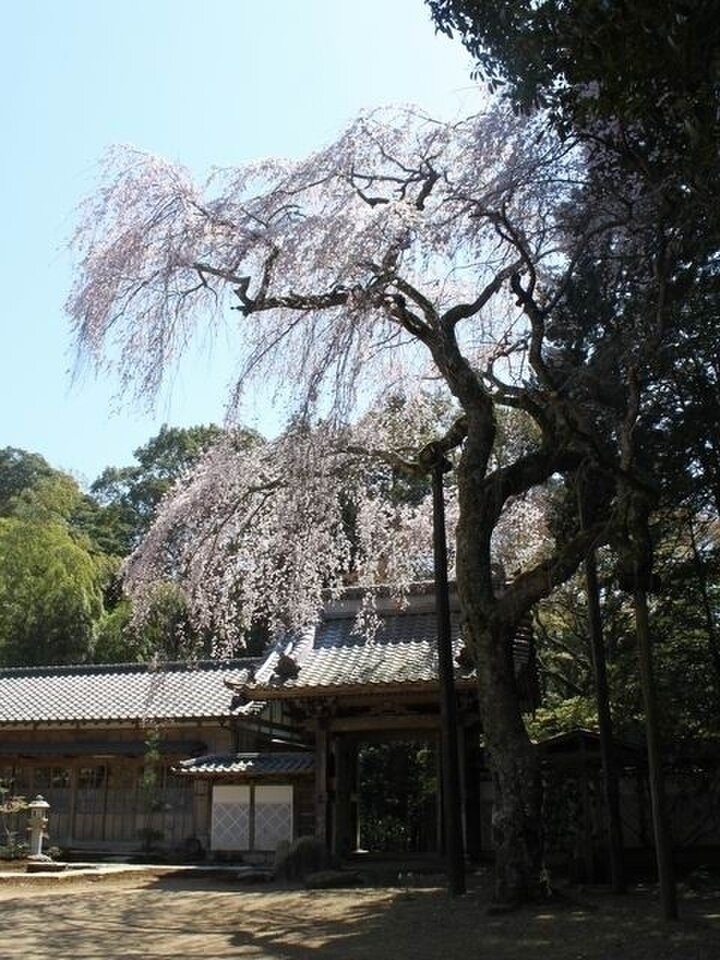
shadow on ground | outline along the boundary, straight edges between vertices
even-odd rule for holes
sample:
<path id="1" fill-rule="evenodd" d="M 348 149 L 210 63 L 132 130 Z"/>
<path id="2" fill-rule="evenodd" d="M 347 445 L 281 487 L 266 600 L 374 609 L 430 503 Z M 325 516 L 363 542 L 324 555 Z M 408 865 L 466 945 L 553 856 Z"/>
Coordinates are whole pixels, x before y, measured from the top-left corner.
<path id="1" fill-rule="evenodd" d="M 547 906 L 529 908 L 498 916 L 488 916 L 487 892 L 480 884 L 463 898 L 453 901 L 439 888 L 371 888 L 355 890 L 316 891 L 246 888 L 222 880 L 169 877 L 146 880 L 112 880 L 3 891 L 0 906 L 3 923 L 0 932 L 0 958 L 63 958 L 70 960 L 114 960 L 118 958 L 252 958 L 258 960 L 431 960 L 457 957 L 502 960 L 651 960 L 716 960 L 720 955 L 720 896 L 697 897 L 683 902 L 681 922 L 666 925 L 659 918 L 656 898 L 646 890 L 619 898 L 597 893 L 576 894 Z"/>

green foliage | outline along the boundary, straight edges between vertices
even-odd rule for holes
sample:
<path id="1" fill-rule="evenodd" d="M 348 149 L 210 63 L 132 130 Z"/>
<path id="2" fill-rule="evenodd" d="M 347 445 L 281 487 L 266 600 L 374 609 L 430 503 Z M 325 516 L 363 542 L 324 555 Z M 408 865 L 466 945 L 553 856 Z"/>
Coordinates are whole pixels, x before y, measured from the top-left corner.
<path id="1" fill-rule="evenodd" d="M 209 655 L 208 645 L 190 628 L 185 597 L 180 587 L 171 582 L 157 584 L 146 598 L 146 613 L 141 625 L 135 622 L 130 601 L 124 596 L 99 623 L 93 657 L 95 662 L 113 663 L 126 662 L 147 662 L 154 659 L 167 660 L 180 660 L 197 656 Z"/>
<path id="2" fill-rule="evenodd" d="M 576 696 L 556 700 L 552 705 L 540 708 L 533 715 L 526 718 L 526 729 L 533 740 L 540 741 L 559 734 L 570 732 L 579 728 L 593 731 L 597 730 L 597 709 L 593 698 L 589 696 Z"/>
<path id="3" fill-rule="evenodd" d="M 27 809 L 27 803 L 24 797 L 14 794 L 11 782 L 0 779 L 0 815 L 5 817 L 14 815 Z"/>
<path id="4" fill-rule="evenodd" d="M 656 571 L 663 588 L 652 597 L 653 656 L 662 730 L 665 741 L 720 737 L 720 652 L 717 647 L 720 622 L 720 552 L 711 535 L 700 542 L 700 554 L 695 554 L 684 517 L 664 515 L 655 526 Z M 536 637 L 544 705 L 527 721 L 532 737 L 539 739 L 578 727 L 597 729 L 586 602 L 580 578 L 575 578 L 542 604 L 537 614 Z M 638 735 L 643 715 L 632 607 L 629 597 L 617 588 L 613 558 L 607 550 L 599 554 L 603 622 L 613 718 L 618 735 Z"/>
<path id="5" fill-rule="evenodd" d="M 720 41 L 720 21 L 715 0 L 636 0 L 632 3 L 616 3 L 605 0 L 477 0 L 427 0 L 438 28 L 451 35 L 457 33 L 478 61 L 478 73 L 493 88 L 506 84 L 510 95 L 521 107 L 544 106 L 562 131 L 587 129 L 603 121 L 622 121 L 628 146 L 652 166 L 664 165 L 672 156 L 684 158 L 686 171 L 694 170 L 693 180 L 701 184 L 703 166 L 717 163 L 713 143 L 717 133 L 717 89 Z"/>
<path id="6" fill-rule="evenodd" d="M 95 556 L 72 536 L 68 528 L 60 523 L 11 518 L 0 518 L 0 661 L 6 665 L 26 665 L 75 662 L 86 660 L 92 651 L 96 624 L 103 612 L 103 588 L 111 572 L 107 558 Z"/>
<path id="7" fill-rule="evenodd" d="M 28 805 L 25 797 L 14 794 L 11 783 L 0 779 L 0 860 L 12 860 L 24 858 L 28 851 L 28 845 L 24 838 L 25 817 Z"/>
<path id="8" fill-rule="evenodd" d="M 51 476 L 41 477 L 32 485 L 19 492 L 8 504 L 7 514 L 19 519 L 32 522 L 64 523 L 70 527 L 72 518 L 82 499 L 82 495 L 75 480 L 66 474 L 55 472 Z"/>
<path id="9" fill-rule="evenodd" d="M 653 653 L 662 731 L 666 740 L 720 738 L 720 672 L 715 645 L 717 627 L 720 622 L 720 590 L 719 586 L 720 553 L 708 543 L 704 559 L 708 566 L 708 594 L 703 597 L 703 585 L 682 523 L 672 523 L 666 517 L 663 529 L 664 538 L 657 545 L 657 571 L 663 588 L 652 598 Z M 634 668 L 634 642 L 631 634 L 618 630 L 615 634 L 616 648 L 611 667 L 611 678 L 618 715 L 629 723 L 641 715 L 639 681 Z"/>
<path id="10" fill-rule="evenodd" d="M 88 502 L 75 480 L 65 473 L 52 469 L 41 456 L 6 447 L 0 454 L 0 664 L 21 665 L 75 662 L 87 659 L 91 655 L 97 624 L 104 611 L 104 591 L 114 574 L 117 563 L 102 553 L 84 531 L 78 517 Z"/>
<path id="11" fill-rule="evenodd" d="M 425 742 L 401 742 L 367 743 L 361 746 L 358 760 L 360 775 L 360 841 L 364 848 L 379 852 L 423 851 L 433 848 L 436 811 L 436 800 L 438 793 L 436 755 L 431 745 Z"/>
<path id="12" fill-rule="evenodd" d="M 17 665 L 87 661 L 119 662 L 182 658 L 200 653 L 203 644 L 188 631 L 185 601 L 181 591 L 172 584 L 160 585 L 149 601 L 149 616 L 141 631 L 134 623 L 129 602 L 122 598 L 118 560 L 135 547 L 151 523 L 157 504 L 173 483 L 196 462 L 204 450 L 222 434 L 221 428 L 211 425 L 184 429 L 163 427 L 158 435 L 136 451 L 137 467 L 108 468 L 93 485 L 91 495 L 84 494 L 72 477 L 51 467 L 40 455 L 13 448 L 0 449 L 0 664 Z M 257 435 L 248 430 L 242 435 L 247 443 L 256 442 Z"/>
<path id="13" fill-rule="evenodd" d="M 54 469 L 39 455 L 15 448 L 6 448 L 0 451 L 0 516 L 12 517 L 33 522 L 52 522 L 66 525 L 78 539 L 86 538 L 92 524 L 89 518 L 97 513 L 97 505 L 82 492 L 76 480 L 68 474 Z M 97 542 L 90 536 L 93 543 L 97 548 Z"/>
<path id="14" fill-rule="evenodd" d="M 0 860 L 14 860 L 23 859 L 27 856 L 29 849 L 28 843 L 24 840 L 20 838 L 19 832 L 15 831 L 7 831 L 5 838 L 5 842 L 0 842 Z"/>
<path id="15" fill-rule="evenodd" d="M 42 456 L 17 448 L 7 447 L 0 450 L 0 515 L 6 516 L 11 510 L 12 501 L 25 491 L 32 487 L 42 479 L 49 479 L 56 473 L 45 460 Z"/>
<path id="16" fill-rule="evenodd" d="M 553 708 L 570 698 L 583 699 L 592 697 L 594 687 L 591 654 L 588 632 L 587 605 L 581 578 L 577 575 L 553 593 L 536 611 L 534 628 L 542 694 L 544 706 Z"/>
<path id="17" fill-rule="evenodd" d="M 94 500 L 102 509 L 94 529 L 96 537 L 107 551 L 124 557 L 135 548 L 151 524 L 158 504 L 174 483 L 195 464 L 205 450 L 223 434 L 222 428 L 212 425 L 178 429 L 164 425 L 157 436 L 133 452 L 138 465 L 125 467 L 107 467 L 91 486 L 90 491 Z M 251 431 L 245 431 L 249 442 L 258 437 Z"/>
<path id="18" fill-rule="evenodd" d="M 130 629 L 132 612 L 129 600 L 123 598 L 105 614 L 97 625 L 96 636 L 93 652 L 93 661 L 97 663 L 122 663 L 142 661 L 146 658 L 135 648 Z"/>
<path id="19" fill-rule="evenodd" d="M 158 796 L 158 788 L 160 784 L 161 760 L 160 744 L 161 736 L 159 727 L 153 727 L 146 732 L 144 763 L 140 786 L 142 791 L 146 808 L 154 811 Z"/>

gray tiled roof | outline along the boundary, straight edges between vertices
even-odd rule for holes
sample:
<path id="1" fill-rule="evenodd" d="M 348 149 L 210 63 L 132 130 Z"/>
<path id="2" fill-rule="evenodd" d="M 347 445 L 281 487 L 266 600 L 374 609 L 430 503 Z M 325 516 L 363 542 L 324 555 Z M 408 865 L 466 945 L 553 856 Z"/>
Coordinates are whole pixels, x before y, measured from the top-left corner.
<path id="1" fill-rule="evenodd" d="M 0 738 L 0 757 L 55 757 L 112 756 L 137 757 L 147 755 L 148 744 L 142 739 L 111 740 L 100 735 L 92 740 L 84 740 L 61 741 L 51 740 L 33 741 L 13 739 L 5 734 Z M 182 739 L 161 739 L 157 743 L 157 752 L 164 756 L 195 756 L 203 753 L 207 748 L 206 744 L 200 740 Z"/>
<path id="2" fill-rule="evenodd" d="M 173 772 L 179 775 L 200 777 L 205 776 L 227 776 L 266 777 L 280 775 L 312 773 L 314 769 L 314 754 L 297 752 L 287 753 L 257 753 L 213 754 L 185 760 L 173 767 Z"/>
<path id="3" fill-rule="evenodd" d="M 224 681 L 241 683 L 247 680 L 253 661 L 252 660 L 204 661 L 193 663 L 168 663 L 152 669 L 146 664 L 105 665 L 23 668 L 0 670 L 0 725 L 40 723 L 129 721 L 133 720 L 153 721 L 226 717 L 241 711 Z"/>
<path id="4" fill-rule="evenodd" d="M 276 690 L 306 692 L 313 688 L 319 691 L 334 688 L 436 683 L 438 674 L 436 618 L 434 612 L 385 614 L 381 619 L 381 628 L 371 640 L 357 631 L 354 616 L 323 620 L 315 629 L 307 631 L 290 642 L 277 646 L 258 670 L 248 689 L 262 691 Z M 457 614 L 452 616 L 453 649 L 457 655 L 462 645 Z M 457 679 L 470 679 L 471 673 L 458 667 Z M 298 667 L 296 672 L 292 670 L 293 663 Z"/>
<path id="5" fill-rule="evenodd" d="M 277 645 L 257 671 L 252 683 L 245 685 L 246 692 L 256 691 L 258 696 L 272 696 L 275 691 L 292 692 L 308 694 L 334 689 L 369 686 L 391 686 L 411 684 L 435 684 L 438 678 L 437 625 L 435 613 L 431 611 L 383 613 L 380 618 L 381 627 L 372 639 L 357 631 L 355 617 L 330 617 L 291 640 Z M 514 658 L 518 671 L 529 659 L 530 638 L 523 633 L 514 640 Z M 459 613 L 452 613 L 451 626 L 454 656 L 459 656 L 463 644 L 460 634 Z M 472 680 L 473 671 L 460 666 L 456 660 L 456 680 Z"/>

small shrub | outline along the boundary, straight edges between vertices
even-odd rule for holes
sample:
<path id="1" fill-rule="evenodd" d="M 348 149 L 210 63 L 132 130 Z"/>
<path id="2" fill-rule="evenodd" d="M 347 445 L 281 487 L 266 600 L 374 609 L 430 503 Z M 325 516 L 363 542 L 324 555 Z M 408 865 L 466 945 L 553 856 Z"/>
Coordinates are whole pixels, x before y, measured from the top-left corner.
<path id="1" fill-rule="evenodd" d="M 333 870 L 326 870 L 318 872 L 310 873 L 305 878 L 305 886 L 309 889 L 325 889 L 358 887 L 363 885 L 363 880 L 359 873 L 353 871 Z"/>
<path id="2" fill-rule="evenodd" d="M 278 845 L 275 856 L 274 873 L 276 879 L 283 881 L 295 881 L 304 879 L 307 875 L 324 871 L 336 866 L 335 860 L 327 849 L 323 841 L 314 836 L 305 836 L 297 839 L 293 843 L 284 842 Z"/>
<path id="3" fill-rule="evenodd" d="M 29 847 L 26 841 L 18 839 L 17 834 L 11 831 L 6 831 L 4 841 L 0 846 L 0 860 L 15 860 L 27 858 Z"/>
<path id="4" fill-rule="evenodd" d="M 137 831 L 139 839 L 141 843 L 141 849 L 143 853 L 148 853 L 156 851 L 161 847 L 164 836 L 163 831 L 149 827 L 145 827 Z"/>
<path id="5" fill-rule="evenodd" d="M 20 838 L 17 827 L 24 822 L 27 809 L 27 802 L 25 798 L 13 793 L 12 784 L 8 781 L 0 780 L 0 859 L 9 860 L 21 859 L 26 857 L 29 849 L 26 841 Z"/>

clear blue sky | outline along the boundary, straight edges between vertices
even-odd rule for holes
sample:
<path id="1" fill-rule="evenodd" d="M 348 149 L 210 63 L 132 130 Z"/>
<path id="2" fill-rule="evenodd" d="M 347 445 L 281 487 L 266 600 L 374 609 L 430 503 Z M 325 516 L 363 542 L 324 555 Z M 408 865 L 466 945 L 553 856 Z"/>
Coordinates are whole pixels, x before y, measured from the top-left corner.
<path id="1" fill-rule="evenodd" d="M 162 0 L 0 0 L 3 27 L 0 48 L 2 148 L 0 255 L 2 290 L 2 361 L 0 397 L 0 444 L 41 452 L 53 465 L 90 482 L 105 466 L 130 464 L 133 450 L 155 434 L 164 421 L 178 426 L 222 420 L 224 399 L 232 368 L 228 344 L 187 364 L 152 412 L 123 404 L 112 379 L 72 381 L 73 354 L 69 326 L 62 308 L 71 282 L 71 260 L 62 247 L 72 231 L 76 204 L 92 189 L 97 161 L 110 143 L 129 143 L 181 162 L 202 177 L 214 164 L 227 165 L 266 155 L 300 156 L 332 138 L 360 109 L 386 103 L 415 102 L 442 115 L 477 108 L 477 91 L 469 78 L 472 62 L 459 44 L 435 33 L 422 0 Z M 248 420 L 264 431 L 273 430 L 272 417 L 249 413 Z"/>

